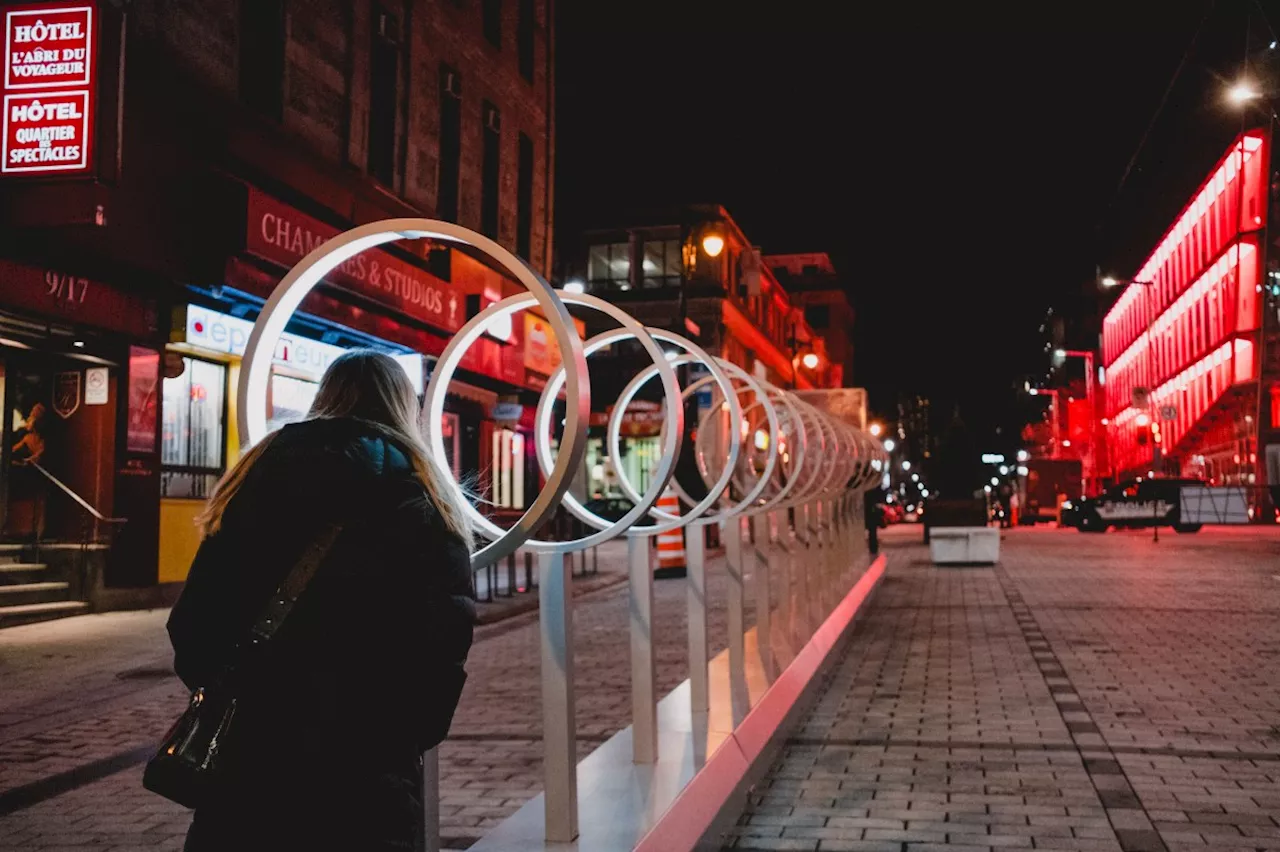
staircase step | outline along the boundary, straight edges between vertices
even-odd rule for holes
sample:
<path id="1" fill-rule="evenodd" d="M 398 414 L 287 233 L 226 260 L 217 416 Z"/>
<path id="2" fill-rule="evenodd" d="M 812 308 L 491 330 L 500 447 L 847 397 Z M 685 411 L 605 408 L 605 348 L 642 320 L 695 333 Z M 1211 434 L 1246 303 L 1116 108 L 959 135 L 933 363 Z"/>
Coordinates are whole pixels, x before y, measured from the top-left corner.
<path id="1" fill-rule="evenodd" d="M 12 584 L 0 584 L 0 603 L 11 605 L 37 604 L 62 601 L 69 595 L 70 583 L 63 581 L 49 581 Z"/>
<path id="2" fill-rule="evenodd" d="M 54 601 L 52 602 L 36 603 L 8 606 L 0 606 L 0 628 L 49 620 L 88 613 L 88 603 L 80 601 Z"/>
<path id="3" fill-rule="evenodd" d="M 24 544 L 4 543 L 0 545 L 0 566 L 17 562 L 21 562 L 30 548 Z"/>
<path id="4" fill-rule="evenodd" d="M 22 562 L 11 562 L 9 563 L 0 563 L 0 587 L 16 584 L 27 584 L 49 579 L 48 563 Z"/>

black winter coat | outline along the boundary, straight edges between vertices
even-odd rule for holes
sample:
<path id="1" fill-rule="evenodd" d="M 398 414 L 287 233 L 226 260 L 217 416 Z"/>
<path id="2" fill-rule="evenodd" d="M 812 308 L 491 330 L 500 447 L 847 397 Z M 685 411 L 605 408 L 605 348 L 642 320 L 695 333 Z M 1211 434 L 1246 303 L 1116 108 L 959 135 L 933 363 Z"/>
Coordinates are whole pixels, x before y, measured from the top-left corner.
<path id="1" fill-rule="evenodd" d="M 232 734 L 220 753 L 226 772 L 212 802 L 196 811 L 187 850 L 412 849 L 421 831 L 421 753 L 445 738 L 461 693 L 474 620 L 474 598 L 467 549 L 441 522 L 403 451 L 361 420 L 315 420 L 284 427 L 264 452 L 225 511 L 220 530 L 202 543 L 182 594 L 168 621 L 178 675 L 192 689 L 211 682 L 308 544 L 333 523 L 344 529 L 282 627 L 245 667 Z"/>

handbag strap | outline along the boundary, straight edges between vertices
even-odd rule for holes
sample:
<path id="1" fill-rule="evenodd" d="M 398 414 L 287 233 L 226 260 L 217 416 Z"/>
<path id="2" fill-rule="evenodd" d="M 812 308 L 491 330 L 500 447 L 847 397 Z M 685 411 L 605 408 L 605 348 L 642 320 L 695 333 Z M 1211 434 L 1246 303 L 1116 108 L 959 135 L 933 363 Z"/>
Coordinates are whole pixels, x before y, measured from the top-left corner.
<path id="1" fill-rule="evenodd" d="M 339 524 L 329 527 L 310 543 L 271 598 L 249 632 L 249 646 L 256 646 L 268 641 L 288 616 L 297 600 L 305 590 L 343 529 Z"/>

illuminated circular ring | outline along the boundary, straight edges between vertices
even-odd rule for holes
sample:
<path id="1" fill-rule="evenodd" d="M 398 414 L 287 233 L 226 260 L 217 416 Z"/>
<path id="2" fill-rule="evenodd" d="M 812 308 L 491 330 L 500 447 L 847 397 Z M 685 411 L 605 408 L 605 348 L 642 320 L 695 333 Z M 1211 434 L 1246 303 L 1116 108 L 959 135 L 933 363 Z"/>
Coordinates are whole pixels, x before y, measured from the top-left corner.
<path id="1" fill-rule="evenodd" d="M 686 513 L 670 513 L 653 507 L 648 513 L 659 521 L 648 526 L 632 528 L 638 533 L 653 535 L 681 528 L 699 519 L 710 519 L 719 514 L 710 510 L 730 484 L 732 469 L 727 465 L 720 479 L 709 486 L 707 495 L 695 502 L 673 476 L 670 483 L 680 498 L 691 507 Z M 713 371 L 710 376 L 702 377 L 682 390 L 682 402 L 703 385 L 714 381 L 732 390 L 732 385 L 727 375 L 714 360 L 694 344 L 677 335 L 650 329 L 655 338 L 691 348 L 688 354 L 669 359 L 672 367 L 700 362 Z M 636 393 L 655 374 L 652 365 L 633 378 L 620 395 L 608 424 L 607 439 L 611 458 L 620 458 L 620 434 L 622 415 Z M 639 495 L 622 466 L 615 464 L 619 485 L 628 499 L 635 501 Z M 736 464 L 741 448 L 741 433 L 736 431 L 731 433 L 728 455 L 731 464 Z M 725 400 L 730 403 L 730 420 L 741 410 L 734 394 Z"/>
<path id="2" fill-rule="evenodd" d="M 791 401 L 797 413 L 804 443 L 805 458 L 797 474 L 797 484 L 786 504 L 788 508 L 800 505 L 812 500 L 817 491 L 823 464 L 822 459 L 825 448 L 825 441 L 816 410 L 805 403 L 793 394 L 787 393 L 786 397 Z"/>
<path id="3" fill-rule="evenodd" d="M 763 470 L 757 477 L 754 486 L 748 487 L 737 474 L 748 459 L 740 457 L 736 465 L 730 466 L 727 458 L 725 467 L 733 472 L 733 481 L 745 496 L 735 504 L 723 508 L 716 513 L 717 517 L 728 518 L 742 514 L 752 507 L 770 482 L 777 464 L 778 456 L 777 441 L 771 437 Z M 777 412 L 765 389 L 772 386 L 751 376 L 739 366 L 724 359 L 715 359 L 731 378 L 740 382 L 745 387 L 735 389 L 735 393 L 752 392 L 764 412 L 768 423 L 770 436 L 776 436 L 781 428 Z M 699 450 L 696 454 L 700 474 L 709 487 L 714 478 L 706 465 L 706 454 Z M 717 414 L 714 407 L 701 418 L 698 427 L 698 441 L 710 433 L 707 428 L 711 417 Z M 740 423 L 734 423 L 733 429 L 740 430 Z"/>
<path id="4" fill-rule="evenodd" d="M 741 407 L 729 376 L 715 359 L 694 342 L 678 334 L 663 329 L 650 327 L 649 332 L 658 340 L 673 344 L 685 352 L 670 360 L 673 366 L 698 363 L 709 371 L 709 376 L 698 378 L 682 391 L 686 400 L 703 387 L 713 382 L 729 407 L 730 420 L 735 421 L 741 416 Z M 674 475 L 670 484 L 681 500 L 692 508 L 685 514 L 673 514 L 654 507 L 649 514 L 661 520 L 672 521 L 684 520 L 684 526 L 698 519 L 709 520 L 719 515 L 719 511 L 709 511 L 730 485 L 732 473 L 728 468 L 736 464 L 740 456 L 742 437 L 739 431 L 731 431 L 726 473 L 715 484 L 707 481 L 708 495 L 701 500 L 693 500 Z M 653 368 L 649 367 L 634 378 L 620 396 L 608 425 L 607 436 L 611 454 L 615 457 L 620 456 L 620 431 L 622 414 L 639 388 L 653 376 Z M 625 494 L 632 500 L 636 489 L 627 476 L 624 468 L 615 465 L 619 475 L 619 482 Z M 667 531 L 661 527 L 645 528 L 651 534 Z M 668 527 L 673 530 L 682 524 Z M 712 410 L 716 406 L 713 397 Z M 695 441 L 695 453 L 699 451 Z"/>
<path id="5" fill-rule="evenodd" d="M 549 284 L 512 253 L 485 236 L 452 223 L 422 218 L 401 218 L 375 222 L 353 228 L 324 242 L 296 264 L 276 286 L 254 325 L 243 358 L 238 398 L 240 436 L 247 447 L 267 435 L 265 406 L 272 359 L 282 332 L 304 297 L 328 274 L 361 251 L 401 239 L 436 239 L 474 247 L 489 256 L 527 290 L 553 328 L 562 362 L 573 365 L 568 382 L 565 427 L 560 456 L 542 491 L 517 524 L 472 556 L 473 565 L 494 561 L 515 551 L 556 509 L 585 453 L 590 394 L 582 345 L 568 311 Z M 430 382 L 425 399 L 427 437 L 436 467 L 447 475 L 441 427 L 447 384 L 470 345 L 484 332 L 484 324 L 471 320 L 448 343 Z M 473 523 L 479 515 L 465 499 L 468 518 Z"/>
<path id="6" fill-rule="evenodd" d="M 650 510 L 661 496 L 672 476 L 682 446 L 684 425 L 680 388 L 673 369 L 664 352 L 645 328 L 619 307 L 593 296 L 560 292 L 565 301 L 593 308 L 617 321 L 622 327 L 595 336 L 584 344 L 584 354 L 589 355 L 613 344 L 634 339 L 645 349 L 661 379 L 670 417 L 664 424 L 662 433 L 664 446 L 657 469 L 645 494 L 636 498 L 631 509 L 616 521 L 611 522 L 589 511 L 569 492 L 563 496 L 563 505 L 573 514 L 598 532 L 573 541 L 556 543 L 561 549 L 576 550 L 596 545 L 629 531 Z M 541 470 L 546 471 L 554 462 L 549 438 L 553 406 L 566 375 L 562 365 L 548 379 L 535 416 L 535 454 Z"/>
<path id="7" fill-rule="evenodd" d="M 788 443 L 791 449 L 788 454 L 794 461 L 787 461 L 791 468 L 790 472 L 780 470 L 779 474 L 782 480 L 777 493 L 768 498 L 754 511 L 761 512 L 768 512 L 781 507 L 784 501 L 800 480 L 806 453 L 805 432 L 799 409 L 791 395 L 771 386 L 769 392 L 786 410 L 788 421 L 780 427 L 780 438 L 787 425 L 791 427 L 792 438 Z"/>

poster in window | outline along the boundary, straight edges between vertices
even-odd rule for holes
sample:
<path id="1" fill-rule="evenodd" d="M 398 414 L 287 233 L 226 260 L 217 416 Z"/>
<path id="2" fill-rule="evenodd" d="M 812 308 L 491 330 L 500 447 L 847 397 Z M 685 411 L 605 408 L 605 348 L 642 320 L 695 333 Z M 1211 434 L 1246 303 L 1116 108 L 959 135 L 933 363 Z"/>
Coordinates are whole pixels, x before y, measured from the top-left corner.
<path id="1" fill-rule="evenodd" d="M 134 453 L 155 453 L 156 441 L 160 363 L 160 352 L 142 347 L 130 346 L 129 369 L 126 449 Z"/>

